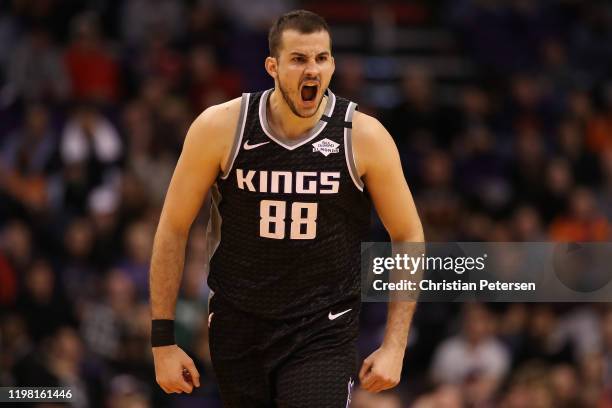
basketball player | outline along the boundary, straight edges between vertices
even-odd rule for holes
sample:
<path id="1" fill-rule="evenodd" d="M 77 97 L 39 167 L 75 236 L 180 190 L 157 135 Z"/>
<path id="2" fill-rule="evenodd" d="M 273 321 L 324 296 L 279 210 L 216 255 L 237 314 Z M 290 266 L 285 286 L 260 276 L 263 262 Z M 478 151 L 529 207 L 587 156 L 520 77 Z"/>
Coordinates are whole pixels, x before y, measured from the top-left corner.
<path id="1" fill-rule="evenodd" d="M 157 383 L 168 393 L 192 392 L 192 384 L 199 387 L 199 375 L 191 359 L 174 343 L 173 318 L 189 229 L 207 194 L 212 192 L 213 204 L 208 240 L 213 253 L 208 280 L 211 291 L 209 322 L 211 356 L 224 407 L 348 407 L 357 369 L 357 340 L 360 303 L 360 243 L 367 237 L 372 201 L 393 241 L 423 241 L 422 229 L 392 138 L 377 120 L 356 110 L 356 104 L 337 96 L 328 87 L 335 67 L 328 24 L 318 15 L 305 11 L 293 11 L 279 18 L 269 32 L 270 53 L 264 67 L 274 80 L 275 87 L 208 108 L 192 124 L 170 185 L 155 238 L 151 267 L 152 341 Z M 359 374 L 362 388 L 375 392 L 394 387 L 399 382 L 410 323 L 415 305 L 411 302 L 391 302 L 382 346 L 364 361 Z M 220 232 L 220 241 L 214 240 L 214 232 Z M 185 380 L 183 369 L 191 375 Z"/>

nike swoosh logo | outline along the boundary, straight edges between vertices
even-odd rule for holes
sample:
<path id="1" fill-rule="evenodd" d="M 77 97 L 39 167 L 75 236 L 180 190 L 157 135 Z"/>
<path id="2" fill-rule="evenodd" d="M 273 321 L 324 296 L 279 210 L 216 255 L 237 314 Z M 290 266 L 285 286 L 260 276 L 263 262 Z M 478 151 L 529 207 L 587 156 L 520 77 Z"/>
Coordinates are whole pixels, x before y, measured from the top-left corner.
<path id="1" fill-rule="evenodd" d="M 270 143 L 269 141 L 264 142 L 250 145 L 248 144 L 248 140 L 244 143 L 243 147 L 245 150 L 249 150 L 254 149 L 263 145 Z"/>
<path id="2" fill-rule="evenodd" d="M 353 309 L 349 309 L 347 310 L 346 310 L 336 314 L 332 314 L 330 311 L 328 316 L 329 320 L 334 320 L 343 315 L 347 313 Z"/>

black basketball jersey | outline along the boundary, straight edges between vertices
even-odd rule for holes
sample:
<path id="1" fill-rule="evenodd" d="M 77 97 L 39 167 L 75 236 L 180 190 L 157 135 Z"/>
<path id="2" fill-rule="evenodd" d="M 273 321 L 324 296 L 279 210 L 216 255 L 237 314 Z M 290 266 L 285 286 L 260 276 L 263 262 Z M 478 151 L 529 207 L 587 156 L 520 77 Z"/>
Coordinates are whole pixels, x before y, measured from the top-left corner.
<path id="1" fill-rule="evenodd" d="M 213 244 L 208 283 L 215 296 L 219 296 L 236 308 L 263 318 L 281 319 L 303 316 L 325 310 L 343 302 L 360 301 L 360 244 L 366 237 L 369 228 L 371 205 L 355 167 L 351 143 L 351 123 L 356 104 L 326 91 L 327 99 L 324 115 L 309 133 L 297 140 L 288 141 L 275 136 L 267 122 L 267 103 L 272 90 L 242 95 L 241 112 L 232 151 L 227 168 L 217 180 L 213 193 L 213 214 L 220 218 L 220 240 Z M 219 222 L 209 223 L 209 231 L 219 228 Z"/>

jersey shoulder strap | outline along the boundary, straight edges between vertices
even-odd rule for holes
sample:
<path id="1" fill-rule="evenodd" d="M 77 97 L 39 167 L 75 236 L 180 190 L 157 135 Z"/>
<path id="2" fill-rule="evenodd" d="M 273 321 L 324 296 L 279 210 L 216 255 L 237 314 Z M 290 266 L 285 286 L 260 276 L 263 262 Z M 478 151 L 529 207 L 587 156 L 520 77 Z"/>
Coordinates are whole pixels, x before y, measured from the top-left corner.
<path id="1" fill-rule="evenodd" d="M 331 116 L 323 116 L 321 120 L 328 122 L 327 127 L 331 129 L 340 127 L 343 128 L 343 141 L 346 163 L 351 178 L 356 188 L 362 192 L 364 191 L 364 184 L 359 175 L 354 154 L 352 137 L 353 121 L 354 112 L 359 108 L 357 104 L 344 98 L 337 97 L 337 101 L 336 108 Z"/>
<path id="2" fill-rule="evenodd" d="M 241 101 L 239 117 L 237 123 L 232 146 L 228 156 L 229 158 L 227 163 L 221 174 L 220 178 L 224 180 L 228 177 L 231 172 L 234 163 L 238 154 L 243 137 L 249 109 L 249 106 L 252 99 L 252 94 L 248 93 L 243 93 L 241 97 Z"/>

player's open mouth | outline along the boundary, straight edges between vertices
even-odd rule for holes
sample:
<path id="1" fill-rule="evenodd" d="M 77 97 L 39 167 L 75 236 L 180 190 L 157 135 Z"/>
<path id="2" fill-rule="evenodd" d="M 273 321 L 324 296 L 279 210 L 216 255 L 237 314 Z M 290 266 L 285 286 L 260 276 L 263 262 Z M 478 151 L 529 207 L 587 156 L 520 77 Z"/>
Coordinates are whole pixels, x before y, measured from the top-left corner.
<path id="1" fill-rule="evenodd" d="M 316 97 L 318 90 L 318 85 L 303 85 L 301 89 L 301 95 L 302 101 L 307 103 L 309 102 L 313 102 L 316 98 Z"/>

